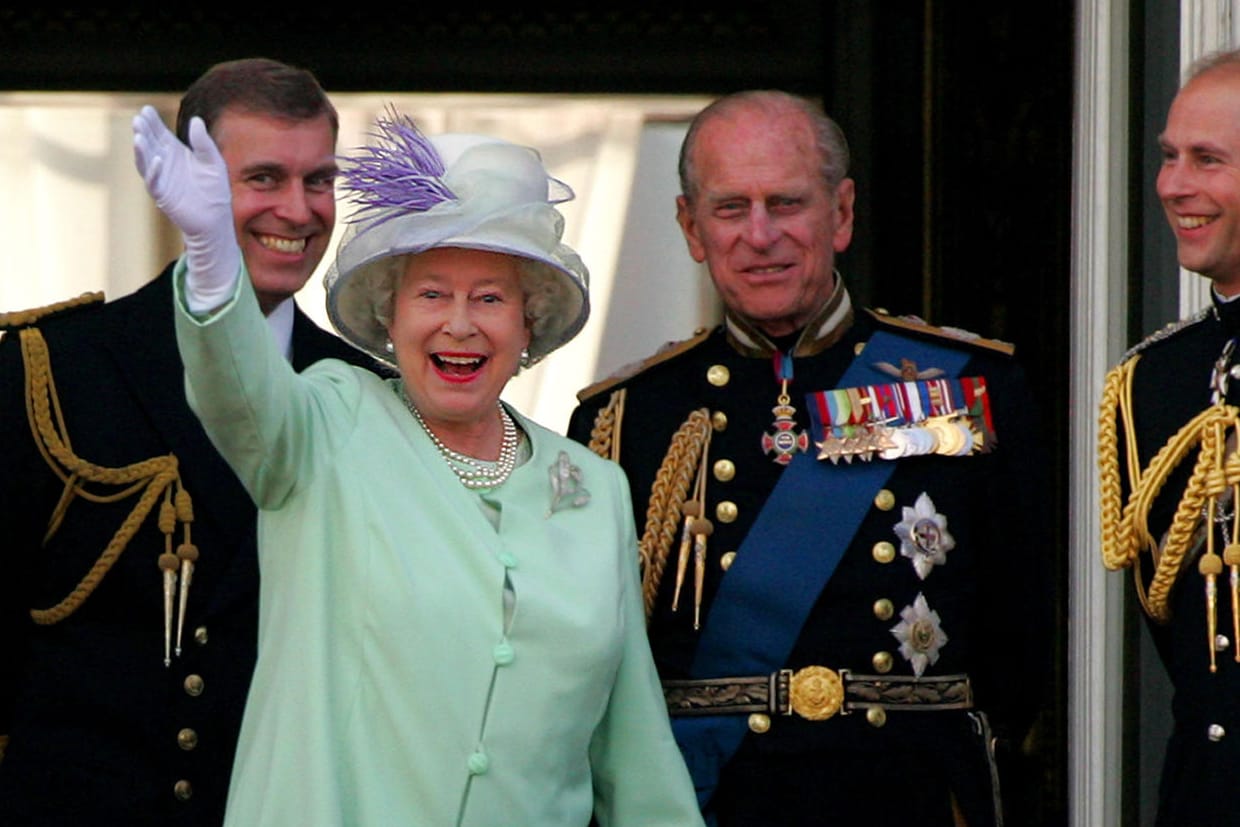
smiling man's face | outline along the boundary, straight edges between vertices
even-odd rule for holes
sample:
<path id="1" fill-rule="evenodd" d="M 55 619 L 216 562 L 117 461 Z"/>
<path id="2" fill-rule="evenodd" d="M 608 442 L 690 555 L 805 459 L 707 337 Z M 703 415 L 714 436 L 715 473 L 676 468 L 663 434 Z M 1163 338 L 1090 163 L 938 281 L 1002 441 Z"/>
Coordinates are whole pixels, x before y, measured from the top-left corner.
<path id="1" fill-rule="evenodd" d="M 212 134 L 228 167 L 236 235 L 264 314 L 305 286 L 327 249 L 336 218 L 335 179 L 337 172 L 334 131 L 327 114 L 307 120 L 293 120 L 229 108 L 215 122 Z"/>
<path id="2" fill-rule="evenodd" d="M 772 117 L 770 110 L 753 107 L 739 107 L 702 124 L 692 148 L 697 188 L 691 203 L 684 195 L 677 199 L 677 217 L 694 260 L 707 263 L 713 281 L 727 308 L 770 336 L 783 336 L 797 331 L 824 305 L 834 289 L 835 254 L 847 248 L 852 236 L 854 184 L 846 178 L 832 191 L 822 176 L 822 162 L 808 116 L 791 108 Z"/>
<path id="3" fill-rule="evenodd" d="M 1221 295 L 1240 294 L 1240 65 L 1228 65 L 1211 69 L 1186 84 L 1175 99 L 1169 111 L 1166 126 L 1160 138 L 1162 164 L 1157 180 L 1157 192 L 1176 239 L 1180 266 L 1212 279 Z"/>

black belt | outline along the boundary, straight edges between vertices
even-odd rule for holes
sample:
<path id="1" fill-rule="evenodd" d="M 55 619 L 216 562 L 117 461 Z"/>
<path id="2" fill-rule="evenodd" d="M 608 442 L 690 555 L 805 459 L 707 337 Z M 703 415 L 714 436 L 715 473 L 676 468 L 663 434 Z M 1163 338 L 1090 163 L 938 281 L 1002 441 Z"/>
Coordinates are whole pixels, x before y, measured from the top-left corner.
<path id="1" fill-rule="evenodd" d="M 823 720 L 860 709 L 876 708 L 905 711 L 933 711 L 971 709 L 974 705 L 969 677 L 963 674 L 930 677 L 855 675 L 845 670 L 836 671 L 820 666 L 809 666 L 796 671 L 786 669 L 764 676 L 662 681 L 669 712 L 672 716 L 764 713 L 783 715 L 796 714 L 809 720 Z"/>

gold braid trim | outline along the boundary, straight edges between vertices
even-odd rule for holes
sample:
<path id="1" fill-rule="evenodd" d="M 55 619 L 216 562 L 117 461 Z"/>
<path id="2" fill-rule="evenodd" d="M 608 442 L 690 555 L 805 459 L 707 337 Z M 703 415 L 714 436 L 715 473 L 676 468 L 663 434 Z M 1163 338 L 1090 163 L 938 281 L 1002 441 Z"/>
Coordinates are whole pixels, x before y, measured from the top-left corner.
<path id="1" fill-rule="evenodd" d="M 693 482 L 705 460 L 711 429 L 709 410 L 702 408 L 692 412 L 672 436 L 668 450 L 654 480 L 646 515 L 645 528 L 639 542 L 639 559 L 646 616 L 650 617 L 673 543 L 682 518 L 683 509 Z M 621 388 L 612 393 L 607 403 L 596 416 L 588 448 L 603 458 L 619 462 L 621 430 L 627 389 Z"/>
<path id="2" fill-rule="evenodd" d="M 177 520 L 185 526 L 184 550 L 190 554 L 189 524 L 194 519 L 189 494 L 182 488 L 175 455 L 157 457 L 119 468 L 106 468 L 81 459 L 72 450 L 51 371 L 50 357 L 46 343 L 38 328 L 28 327 L 20 331 L 24 367 L 27 413 L 35 443 L 48 465 L 64 484 L 62 495 L 50 518 L 44 540 L 45 545 L 60 528 L 68 508 L 76 496 L 95 503 L 116 502 L 142 490 L 139 500 L 87 574 L 63 601 L 47 609 L 31 609 L 31 616 L 37 624 L 50 625 L 67 618 L 87 599 L 118 558 L 161 496 L 166 500 L 158 522 L 169 547 Z M 94 493 L 85 487 L 91 483 L 123 487 L 120 491 L 110 494 Z"/>
<path id="3" fill-rule="evenodd" d="M 588 447 L 595 453 L 603 458 L 618 461 L 620 453 L 620 436 L 627 389 L 622 388 L 612 393 L 606 406 L 600 410 L 596 417 L 591 433 L 591 437 Z"/>
<path id="4" fill-rule="evenodd" d="M 702 408 L 692 412 L 673 435 L 666 455 L 655 477 L 647 510 L 645 529 L 639 541 L 639 549 L 643 578 L 643 591 L 647 617 L 652 613 L 669 554 L 682 518 L 682 510 L 701 463 L 706 459 L 705 448 L 709 441 L 711 426 L 708 409 Z"/>
<path id="5" fill-rule="evenodd" d="M 52 315 L 77 307 L 104 301 L 104 292 L 87 292 L 76 297 L 33 309 L 0 313 L 0 330 L 7 328 L 18 328 L 33 325 L 38 321 Z"/>
<path id="6" fill-rule="evenodd" d="M 1109 371 L 1105 381 L 1099 421 L 1099 444 L 1101 549 L 1104 565 L 1110 570 L 1132 567 L 1142 605 L 1151 618 L 1163 623 L 1170 619 L 1169 594 L 1180 572 L 1205 509 L 1230 487 L 1240 484 L 1240 456 L 1227 454 L 1227 433 L 1240 431 L 1240 408 L 1220 404 L 1210 406 L 1180 428 L 1154 456 L 1144 471 L 1139 470 L 1132 405 L 1132 381 L 1139 355 Z M 1148 530 L 1149 510 L 1173 470 L 1199 445 L 1196 461 L 1161 548 Z M 1131 490 L 1127 504 L 1123 504 L 1118 454 L 1118 420 L 1123 422 L 1126 437 L 1127 479 Z M 1143 588 L 1140 553 L 1148 549 L 1155 569 L 1148 591 Z"/>

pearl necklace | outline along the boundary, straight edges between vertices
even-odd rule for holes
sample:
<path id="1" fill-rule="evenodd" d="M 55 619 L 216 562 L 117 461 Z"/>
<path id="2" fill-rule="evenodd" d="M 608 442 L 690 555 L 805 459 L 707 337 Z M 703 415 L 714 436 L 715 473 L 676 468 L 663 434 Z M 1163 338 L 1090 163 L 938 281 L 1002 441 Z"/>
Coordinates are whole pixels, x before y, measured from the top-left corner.
<path id="1" fill-rule="evenodd" d="M 517 427 L 503 405 L 497 400 L 497 406 L 501 419 L 503 432 L 499 457 L 494 464 L 456 451 L 446 446 L 427 424 L 402 385 L 399 389 L 402 400 L 451 469 L 466 488 L 475 489 L 494 487 L 504 483 L 515 468 L 519 438 Z"/>

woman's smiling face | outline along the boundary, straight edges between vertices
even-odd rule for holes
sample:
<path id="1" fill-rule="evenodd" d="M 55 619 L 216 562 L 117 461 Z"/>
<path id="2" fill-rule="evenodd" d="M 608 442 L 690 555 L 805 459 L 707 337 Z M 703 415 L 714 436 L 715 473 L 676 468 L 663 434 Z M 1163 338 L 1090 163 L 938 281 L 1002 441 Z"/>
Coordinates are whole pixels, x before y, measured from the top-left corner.
<path id="1" fill-rule="evenodd" d="M 389 333 L 406 391 L 428 425 L 437 432 L 474 428 L 493 419 L 500 394 L 518 369 L 522 352 L 531 341 L 526 322 L 518 259 L 503 253 L 443 246 L 412 256 L 396 286 Z"/>

